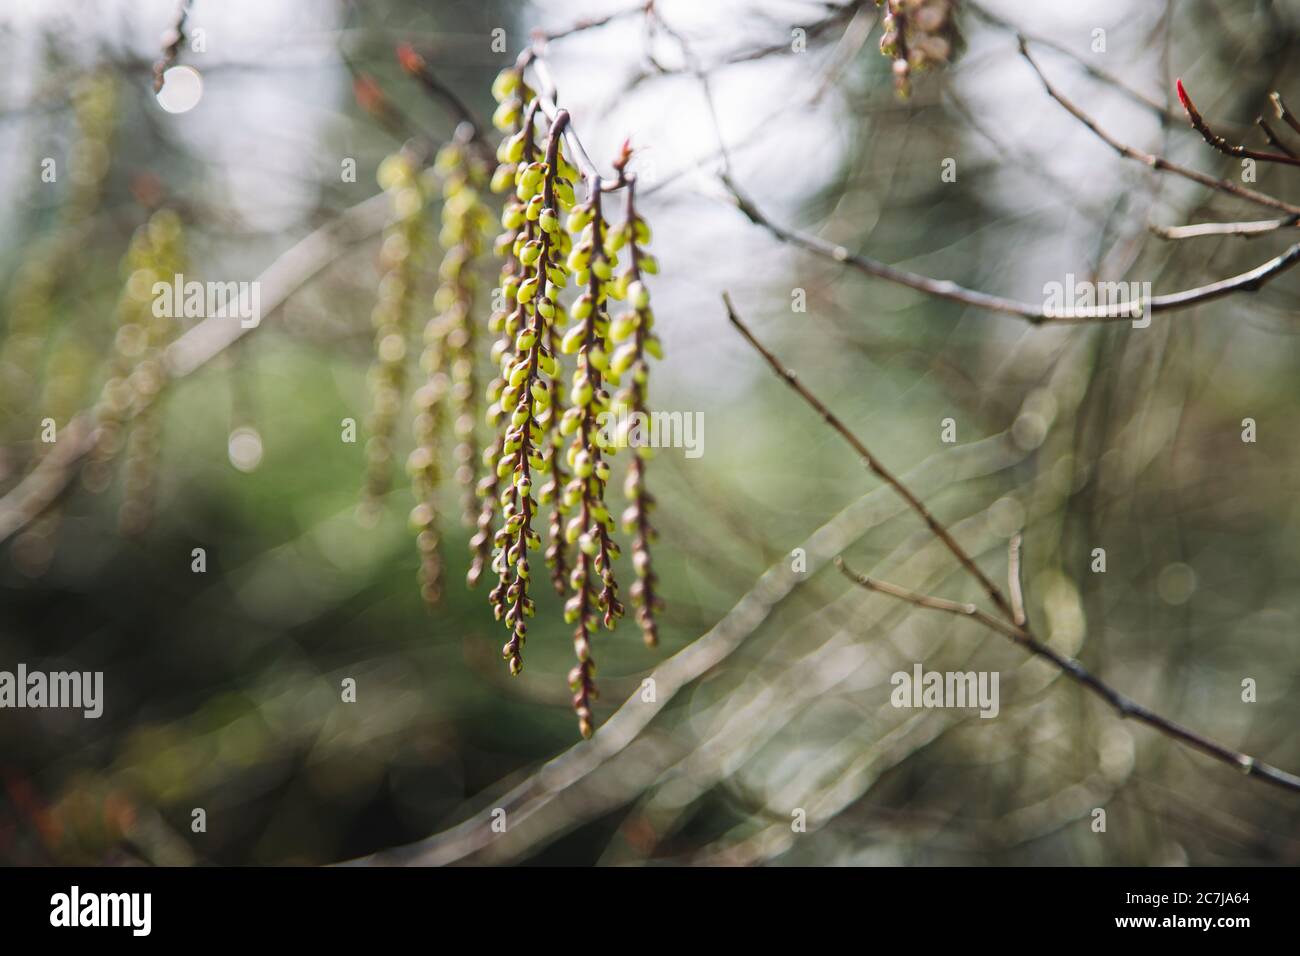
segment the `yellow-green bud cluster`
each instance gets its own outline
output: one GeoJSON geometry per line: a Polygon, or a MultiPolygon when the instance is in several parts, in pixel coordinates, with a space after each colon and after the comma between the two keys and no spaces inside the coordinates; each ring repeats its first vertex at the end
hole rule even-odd
{"type": "Polygon", "coordinates": [[[548,475],[554,484],[554,456],[548,433],[556,410],[553,380],[558,368],[551,346],[554,327],[566,319],[558,298],[568,279],[562,263],[567,251],[567,238],[557,225],[559,215],[572,204],[572,187],[563,174],[569,170],[560,145],[564,119],[551,123],[544,156],[538,158],[532,136],[538,110],[535,100],[524,113],[523,128],[510,139],[521,146],[505,155],[514,161],[513,195],[507,199],[501,222],[505,230],[497,245],[506,247],[514,266],[502,279],[503,308],[493,317],[502,336],[492,354],[501,372],[489,389],[490,417],[500,430],[500,453],[495,462],[495,477],[507,487],[497,495],[502,522],[493,539],[498,585],[490,595],[497,616],[510,629],[511,637],[502,650],[513,674],[522,669],[522,649],[527,633],[526,620],[536,609],[528,590],[531,574],[528,551],[540,547],[540,537],[533,525],[542,491],[535,485],[548,475]]]}
{"type": "Polygon", "coordinates": [[[167,381],[162,354],[179,330],[175,316],[156,315],[151,303],[154,282],[172,283],[176,274],[183,272],[183,231],[180,217],[166,209],[157,211],[134,235],[123,266],[127,276],[117,309],[118,327],[110,360],[109,375],[95,409],[99,440],[86,474],[87,485],[100,490],[108,484],[110,462],[126,444],[124,495],[119,512],[119,526],[125,534],[143,531],[152,514],[162,417],[157,400],[167,381]]]}
{"type": "Polygon", "coordinates": [[[367,468],[363,495],[366,508],[373,510],[389,489],[392,477],[396,430],[406,383],[409,326],[415,300],[419,262],[425,250],[425,216],[429,189],[413,159],[403,151],[389,155],[379,166],[378,181],[392,199],[393,215],[382,242],[380,256],[383,272],[373,313],[375,357],[369,373],[371,404],[366,447],[367,468]]]}
{"type": "MultiPolygon", "coordinates": [[[[551,506],[547,562],[558,591],[566,595],[565,618],[573,625],[577,664],[568,677],[582,735],[594,731],[595,666],[590,649],[594,630],[613,627],[622,613],[613,566],[620,553],[606,494],[615,442],[604,426],[613,405],[607,388],[632,374],[631,397],[644,408],[645,357],[659,352],[648,295],[639,276],[657,271],[644,221],[634,215],[614,226],[601,213],[602,189],[630,188],[630,178],[603,184],[592,170],[580,175],[563,149],[568,113],[542,102],[527,87],[517,66],[498,76],[493,91],[500,105],[493,121],[504,132],[490,189],[505,195],[495,252],[503,258],[498,304],[488,325],[498,337],[490,355],[498,373],[487,389],[488,419],[497,436],[483,458],[489,469],[478,488],[483,501],[472,546],[475,553],[471,584],[481,575],[489,549],[498,580],[489,601],[512,635],[502,651],[513,674],[520,671],[528,617],[534,613],[528,551],[541,545],[535,525],[539,506],[551,506]],[[543,113],[550,119],[545,150],[539,150],[535,135],[543,113]],[[609,300],[626,300],[630,308],[611,323],[609,300]],[[632,249],[636,262],[619,274],[620,256],[632,249]],[[585,201],[578,206],[573,184],[586,179],[585,201]],[[566,373],[563,356],[574,356],[566,373]]],[[[655,599],[648,558],[649,523],[638,518],[633,530],[638,543],[637,594],[648,599],[643,626],[652,637],[655,599]]],[[[643,493],[643,460],[636,481],[638,509],[648,510],[649,496],[643,493]]]]}
{"type": "Polygon", "coordinates": [[[441,149],[433,167],[441,179],[443,197],[439,243],[444,253],[439,268],[439,286],[434,296],[433,312],[424,329],[425,348],[420,361],[426,382],[413,395],[415,446],[407,461],[416,503],[410,516],[421,558],[419,577],[422,597],[431,605],[441,597],[442,560],[439,551],[440,535],[436,494],[441,475],[438,460],[442,435],[450,416],[455,436],[456,479],[466,490],[465,521],[473,521],[476,446],[475,441],[478,389],[475,372],[473,311],[478,284],[474,266],[483,253],[484,237],[493,219],[480,195],[487,173],[465,144],[454,141],[441,149]]]}
{"type": "MultiPolygon", "coordinates": [[[[628,248],[628,269],[618,277],[631,308],[611,325],[611,338],[618,342],[611,364],[620,374],[629,373],[631,378],[616,399],[617,404],[632,412],[623,419],[630,422],[644,421],[648,411],[647,391],[648,377],[647,354],[662,359],[662,348],[653,330],[654,318],[642,273],[658,272],[657,261],[644,249],[650,243],[650,229],[635,211],[634,184],[630,184],[627,195],[627,215],[621,231],[628,248]]],[[[629,592],[645,642],[652,647],[659,641],[655,613],[663,606],[656,589],[657,577],[653,569],[649,545],[658,536],[649,519],[656,501],[646,488],[645,472],[652,450],[647,444],[635,449],[624,485],[625,496],[631,501],[622,516],[623,531],[633,536],[632,559],[637,578],[629,592]]]]}

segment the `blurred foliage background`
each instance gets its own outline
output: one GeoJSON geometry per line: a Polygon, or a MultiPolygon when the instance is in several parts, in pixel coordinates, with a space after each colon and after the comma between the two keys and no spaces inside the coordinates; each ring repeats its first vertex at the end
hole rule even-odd
{"type": "MultiPolygon", "coordinates": [[[[957,600],[981,598],[952,560],[728,328],[718,295],[726,288],[763,338],[913,487],[998,580],[1005,576],[1007,538],[1024,528],[1029,613],[1043,637],[1154,709],[1281,767],[1300,771],[1300,547],[1296,544],[1297,280],[1131,326],[1034,327],[865,278],[782,245],[737,213],[716,178],[723,165],[769,215],[914,270],[1033,302],[1065,275],[1152,282],[1157,294],[1236,274],[1281,251],[1293,233],[1166,242],[1147,227],[1261,215],[1119,157],[1051,101],[1015,48],[1018,27],[1050,77],[1118,138],[1221,176],[1240,176],[1236,161],[1210,151],[1181,119],[1171,82],[1182,75],[1207,117],[1248,138],[1273,89],[1300,102],[1300,7],[1280,0],[961,3],[948,66],[915,76],[910,99],[897,98],[873,5],[770,0],[658,1],[691,50],[632,14],[552,43],[548,60],[590,152],[603,169],[630,135],[663,270],[652,287],[666,352],[650,388],[656,408],[704,413],[704,456],[664,448],[649,469],[662,536],[655,553],[667,604],[660,649],[646,650],[630,620],[598,644],[601,723],[627,700],[625,722],[579,744],[564,683],[572,647],[553,595],[542,594],[523,675],[507,677],[485,592],[464,590],[468,531],[447,528],[447,594],[432,614],[421,603],[401,481],[375,527],[356,520],[364,445],[339,441],[342,419],[365,420],[378,237],[349,244],[254,332],[165,393],[154,518],[136,534],[119,528],[122,476],[75,481],[56,511],[11,536],[0,551],[0,666],[104,671],[106,707],[99,721],[60,711],[0,710],[0,860],[10,863],[324,864],[442,836],[382,862],[1045,864],[1295,863],[1300,857],[1300,802],[1118,718],[1049,668],[977,626],[854,590],[823,563],[838,552],[870,574],[957,600]],[[891,708],[889,675],[921,661],[927,670],[999,670],[1001,714],[891,708]],[[508,831],[487,836],[493,807],[507,805],[508,831]],[[806,29],[807,52],[791,52],[792,27],[806,29]],[[1258,702],[1241,702],[1242,679],[1258,682],[1258,702]],[[809,554],[810,573],[792,571],[794,548],[809,554]],[[654,676],[658,702],[641,701],[642,680],[654,676]],[[358,702],[340,702],[340,681],[351,677],[358,702]],[[191,832],[193,808],[206,810],[207,832],[191,832]],[[207,551],[207,572],[190,570],[195,547],[207,551]],[[693,68],[707,69],[714,110],[693,68]]],[[[446,140],[454,123],[396,67],[393,46],[409,40],[481,116],[491,115],[490,82],[530,35],[635,7],[633,2],[195,2],[188,26],[206,30],[206,51],[179,51],[205,80],[200,106],[177,116],[160,110],[149,83],[174,2],[10,2],[0,17],[0,196],[4,406],[3,491],[11,492],[42,454],[39,421],[91,407],[104,379],[129,239],[159,203],[181,215],[188,269],[197,279],[252,280],[302,236],[377,193],[376,166],[402,144],[355,104],[352,71],[365,71],[431,139],[446,140]],[[67,173],[41,181],[45,157],[67,173]]],[[[1260,166],[1258,188],[1300,202],[1294,169],[1260,166]]]]}

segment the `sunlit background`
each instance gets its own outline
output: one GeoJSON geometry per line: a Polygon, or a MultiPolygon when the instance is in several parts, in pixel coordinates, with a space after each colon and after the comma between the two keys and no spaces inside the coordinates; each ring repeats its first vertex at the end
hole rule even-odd
{"type": "MultiPolygon", "coordinates": [[[[105,714],[0,710],[0,860],[10,863],[323,864],[380,855],[380,862],[1035,864],[1295,863],[1300,860],[1300,801],[1131,723],[995,633],[850,587],[827,562],[841,552],[859,570],[956,601],[983,598],[952,558],[727,325],[722,291],[781,357],[925,500],[996,580],[1005,579],[1007,539],[1024,529],[1028,610],[1040,636],[1152,708],[1277,766],[1300,772],[1300,548],[1297,544],[1298,279],[1285,275],[1260,291],[1130,325],[1037,328],[869,278],[781,243],[734,208],[722,171],[772,218],[915,271],[1033,303],[1068,274],[1181,290],[1241,272],[1284,250],[1295,233],[1166,241],[1149,227],[1272,216],[1123,158],[1051,100],[1016,46],[1017,29],[1051,80],[1122,142],[1237,181],[1243,170],[1186,127],[1172,85],[1180,75],[1225,133],[1263,145],[1253,124],[1277,89],[1300,105],[1300,8],[1282,1],[958,3],[948,64],[914,76],[910,99],[897,97],[874,5],[768,0],[657,0],[658,30],[627,0],[531,3],[196,0],[162,96],[151,87],[175,0],[8,0],[0,14],[0,386],[1,666],[104,671],[105,714]],[[421,602],[402,476],[374,527],[356,518],[365,444],[340,441],[340,421],[366,419],[380,219],[253,330],[165,393],[152,520],[123,534],[121,475],[81,475],[48,513],[10,533],[14,490],[43,455],[41,419],[64,425],[100,394],[131,235],[159,204],[181,215],[188,278],[252,281],[305,236],[377,194],[376,167],[403,143],[356,104],[353,78],[368,74],[425,137],[445,142],[456,123],[397,66],[393,48],[408,41],[485,121],[493,76],[542,31],[612,14],[617,18],[550,43],[547,60],[586,149],[605,171],[628,138],[662,272],[650,283],[665,354],[651,377],[655,408],[704,415],[703,456],[663,448],[648,469],[661,536],[654,553],[666,603],[659,649],[646,649],[631,619],[596,643],[600,690],[595,741],[579,743],[565,683],[573,648],[553,594],[541,594],[523,675],[509,678],[485,590],[465,590],[469,532],[457,524],[459,489],[445,488],[447,593],[432,613],[421,602]],[[1000,715],[891,707],[891,673],[925,669],[999,671],[1000,715]]],[[[1262,163],[1252,187],[1300,203],[1300,173],[1262,163]]]]}

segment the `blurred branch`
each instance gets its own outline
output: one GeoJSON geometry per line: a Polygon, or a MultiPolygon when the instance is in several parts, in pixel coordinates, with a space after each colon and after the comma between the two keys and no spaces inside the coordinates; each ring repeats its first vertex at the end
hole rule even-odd
{"type": "Polygon", "coordinates": [[[1010,540],[1008,548],[1008,578],[1013,614],[1012,619],[1015,626],[1024,626],[1027,620],[1024,595],[1022,558],[1023,548],[1023,533],[1017,532],[1010,540]]]}
{"type": "Polygon", "coordinates": [[[477,149],[485,161],[492,162],[495,151],[483,131],[483,126],[470,108],[453,89],[439,79],[428,66],[427,60],[408,43],[403,43],[397,47],[397,57],[402,68],[419,82],[429,94],[444,105],[459,124],[458,132],[463,131],[462,135],[477,149]]]}
{"type": "MultiPolygon", "coordinates": [[[[261,284],[262,320],[284,304],[290,296],[332,263],[343,249],[353,243],[378,234],[387,218],[390,201],[382,192],[344,211],[336,220],[312,232],[281,254],[255,281],[261,284]]],[[[96,447],[98,435],[93,411],[82,411],[65,426],[55,447],[21,483],[0,499],[0,542],[5,541],[39,516],[67,490],[83,461],[96,447]]],[[[168,348],[163,361],[171,381],[187,377],[261,324],[249,328],[233,318],[212,316],[190,329],[168,348]]]]}
{"type": "Polygon", "coordinates": [[[1272,220],[1233,222],[1215,222],[1169,227],[1164,227],[1152,224],[1150,228],[1154,234],[1164,239],[1177,240],[1210,236],[1242,236],[1248,238],[1273,232],[1300,224],[1300,214],[1272,220]]]}
{"type": "Polygon", "coordinates": [[[943,525],[937,522],[915,494],[883,467],[867,447],[768,350],[752,334],[737,315],[726,292],[723,296],[729,319],[779,377],[849,444],[871,471],[887,482],[924,521],[931,531],[986,592],[1002,617],[996,617],[972,604],[963,604],[912,592],[899,586],[866,578],[850,571],[838,557],[835,563],[845,575],[867,589],[887,594],[919,606],[970,617],[1016,642],[1107,701],[1123,717],[1130,717],[1246,773],[1288,790],[1300,792],[1300,778],[1202,736],[1134,702],[1087,671],[1076,660],[1063,656],[1039,640],[1027,625],[1016,625],[1014,610],[991,580],[983,573],[943,525]]]}
{"type": "MultiPolygon", "coordinates": [[[[639,783],[614,773],[614,780],[590,784],[600,792],[582,800],[579,789],[605,765],[615,761],[644,737],[651,722],[685,686],[711,672],[743,646],[793,592],[863,534],[902,506],[875,488],[838,512],[799,545],[807,556],[807,572],[795,572],[785,556],[769,567],[747,593],[708,631],[653,670],[655,684],[655,701],[644,701],[639,693],[620,706],[590,741],[581,742],[530,773],[504,793],[484,798],[483,807],[504,809],[510,820],[510,846],[493,851],[495,859],[522,853],[518,843],[535,843],[583,820],[605,813],[621,804],[619,793],[639,789],[639,783]],[[561,799],[565,800],[566,825],[559,827],[538,821],[561,799]]],[[[504,836],[493,832],[486,813],[474,815],[415,844],[366,856],[352,862],[362,865],[445,865],[490,852],[504,836]]],[[[927,458],[906,475],[908,485],[937,490],[945,485],[1001,470],[1023,460],[1025,453],[1002,434],[927,458]]],[[[638,751],[629,762],[640,773],[647,755],[638,751]]]]}
{"type": "Polygon", "coordinates": [[[764,228],[778,239],[853,268],[868,275],[908,287],[932,296],[995,312],[1017,316],[1035,325],[1132,320],[1144,314],[1178,310],[1240,292],[1254,292],[1278,275],[1300,262],[1300,242],[1252,270],[1208,285],[1152,297],[1144,303],[1131,301],[1114,305],[1049,312],[1045,308],[967,288],[948,280],[940,280],[898,268],[873,258],[851,252],[845,247],[804,232],[779,225],[770,219],[724,174],[721,178],[737,206],[753,223],[764,228]]]}

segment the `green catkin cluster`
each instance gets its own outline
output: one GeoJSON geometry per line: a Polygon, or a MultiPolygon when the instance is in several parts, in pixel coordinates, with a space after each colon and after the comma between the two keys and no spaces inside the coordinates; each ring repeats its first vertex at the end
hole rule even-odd
{"type": "MultiPolygon", "coordinates": [[[[500,371],[487,387],[487,421],[495,436],[482,453],[483,475],[475,491],[480,501],[474,534],[470,543],[472,559],[466,582],[471,587],[476,586],[486,568],[492,563],[494,520],[502,505],[500,500],[502,477],[497,473],[505,442],[501,424],[504,413],[499,399],[507,383],[502,373],[514,342],[508,328],[509,315],[514,311],[514,294],[521,280],[523,268],[515,251],[516,241],[523,233],[523,217],[519,215],[517,200],[507,199],[501,215],[502,231],[496,239],[494,253],[503,260],[488,329],[497,335],[490,354],[492,365],[500,371]]],[[[501,143],[497,155],[498,163],[489,182],[491,191],[498,194],[513,191],[518,164],[526,150],[531,158],[534,147],[531,138],[518,146],[513,145],[523,129],[523,115],[519,109],[507,118],[498,118],[498,125],[505,121],[512,136],[501,143]],[[517,160],[509,160],[510,151],[520,149],[517,160]]],[[[532,96],[518,70],[508,70],[499,76],[494,87],[494,93],[508,85],[518,101],[532,96]]],[[[500,602],[500,582],[490,597],[494,609],[500,602]]],[[[504,494],[513,499],[513,485],[506,487],[504,494]]],[[[507,98],[503,94],[496,97],[500,100],[507,98]]]]}
{"type": "Polygon", "coordinates": [[[92,490],[100,490],[108,484],[111,462],[126,447],[123,500],[119,512],[119,528],[128,535],[142,532],[152,517],[162,422],[159,398],[168,380],[162,357],[179,330],[177,317],[155,308],[154,283],[171,284],[184,267],[182,222],[174,210],[158,210],[134,235],[124,263],[127,279],[117,307],[118,326],[109,363],[109,375],[96,406],[97,444],[83,477],[92,490]]]}
{"type": "MultiPolygon", "coordinates": [[[[502,651],[514,675],[521,670],[527,623],[536,608],[530,593],[532,570],[527,552],[541,547],[536,525],[538,501],[534,494],[538,482],[554,484],[555,453],[547,433],[555,411],[553,399],[558,363],[550,346],[553,328],[566,319],[558,298],[567,281],[564,263],[569,239],[560,227],[560,216],[575,203],[570,169],[564,161],[561,142],[567,115],[561,112],[549,126],[544,156],[538,160],[533,135],[539,111],[535,99],[525,115],[523,128],[505,143],[505,159],[516,163],[514,196],[503,211],[503,225],[516,231],[511,250],[522,269],[519,280],[502,290],[506,300],[516,303],[505,319],[505,332],[514,339],[500,359],[504,384],[496,401],[504,427],[501,456],[496,467],[497,476],[509,486],[500,496],[502,525],[494,537],[498,585],[491,594],[495,612],[512,634],[502,651]]],[[[506,100],[505,125],[511,125],[522,103],[506,100]]]]}
{"type": "Polygon", "coordinates": [[[378,183],[393,199],[393,216],[385,233],[380,254],[383,273],[372,317],[375,333],[375,359],[370,369],[371,411],[368,423],[369,437],[366,444],[367,467],[363,493],[363,509],[372,514],[391,486],[397,425],[406,384],[409,327],[417,294],[418,264],[424,251],[427,192],[415,160],[403,151],[388,156],[380,165],[378,183]]]}
{"type": "Polygon", "coordinates": [[[442,223],[438,241],[444,251],[439,271],[440,284],[434,298],[434,314],[424,329],[425,348],[420,363],[427,380],[413,395],[415,447],[408,461],[416,504],[410,516],[421,558],[419,577],[422,597],[431,605],[441,597],[442,562],[439,552],[439,525],[435,497],[440,477],[439,444],[449,416],[455,433],[456,480],[467,489],[465,521],[473,521],[476,445],[477,389],[475,370],[473,311],[478,284],[474,268],[483,251],[484,236],[492,218],[480,195],[487,174],[463,143],[453,141],[439,152],[434,168],[443,181],[442,223]]]}
{"type": "Polygon", "coordinates": [[[614,451],[602,418],[611,408],[602,375],[609,371],[609,318],[605,307],[618,251],[607,239],[599,181],[589,184],[589,199],[571,213],[567,225],[575,240],[568,262],[581,293],[570,308],[575,323],[562,340],[561,352],[577,356],[570,391],[571,407],[561,421],[560,432],[571,437],[566,456],[574,476],[564,489],[564,503],[578,512],[565,525],[565,542],[577,545],[576,562],[570,577],[571,596],[565,604],[565,620],[576,625],[573,644],[578,662],[568,676],[574,705],[584,737],[592,733],[591,702],[595,694],[590,638],[599,625],[611,630],[624,610],[618,599],[613,563],[620,551],[612,539],[614,523],[604,500],[611,469],[605,455],[614,451]]]}
{"type": "MultiPolygon", "coordinates": [[[[572,185],[582,177],[566,158],[563,136],[569,114],[553,109],[542,156],[534,136],[543,116],[538,98],[527,88],[517,67],[500,74],[492,90],[500,104],[493,121],[508,134],[499,149],[493,188],[514,193],[506,200],[497,250],[506,259],[501,278],[502,306],[493,314],[492,327],[501,336],[491,355],[500,372],[488,390],[489,416],[499,436],[484,458],[491,469],[479,487],[484,503],[473,545],[478,556],[492,545],[498,582],[489,599],[512,633],[503,651],[513,674],[522,668],[522,649],[531,612],[529,550],[538,547],[537,506],[552,506],[546,559],[557,591],[566,596],[564,616],[574,627],[575,666],[568,677],[582,736],[594,732],[595,666],[591,647],[595,631],[612,628],[623,614],[614,567],[620,552],[606,495],[616,443],[608,424],[614,406],[607,388],[620,385],[622,372],[634,375],[623,400],[639,409],[645,409],[646,355],[658,352],[647,302],[622,319],[630,351],[622,358],[614,349],[608,301],[626,298],[633,283],[643,293],[640,273],[655,271],[654,259],[643,250],[649,234],[639,217],[612,225],[602,209],[602,190],[631,184],[621,171],[616,183],[604,184],[593,172],[586,177],[584,202],[577,206],[572,185]],[[620,249],[631,242],[634,261],[616,278],[620,249]],[[568,309],[560,300],[571,276],[574,284],[568,309]],[[561,356],[574,356],[570,373],[561,370],[561,356]]],[[[659,606],[649,559],[649,496],[644,489],[644,459],[639,459],[629,486],[633,498],[632,531],[636,544],[634,597],[648,642],[655,640],[653,611],[659,606]]],[[[482,558],[477,557],[470,580],[481,574],[482,558]]]]}
{"type": "MultiPolygon", "coordinates": [[[[647,385],[648,381],[647,354],[662,359],[662,348],[653,331],[654,319],[648,292],[642,280],[642,272],[652,274],[658,271],[658,261],[644,249],[650,242],[650,228],[635,211],[635,182],[629,182],[626,194],[626,219],[614,243],[628,247],[628,269],[619,276],[618,289],[632,306],[611,325],[610,338],[618,346],[611,360],[611,372],[620,375],[630,373],[630,382],[616,397],[616,405],[628,412],[626,419],[634,429],[648,417],[647,385]]],[[[655,614],[663,605],[656,591],[657,578],[652,565],[650,546],[657,534],[649,519],[656,500],[646,489],[646,467],[653,453],[647,441],[636,442],[633,435],[622,434],[619,441],[634,445],[623,490],[631,503],[622,515],[623,530],[633,536],[632,560],[637,579],[629,591],[646,644],[653,647],[659,642],[655,614]]]]}
{"type": "Polygon", "coordinates": [[[955,8],[958,0],[877,0],[877,4],[885,9],[882,25],[883,32],[880,47],[882,54],[892,59],[895,87],[899,96],[905,98],[910,94],[911,73],[945,63],[951,55],[955,36],[955,8]]]}
{"type": "MultiPolygon", "coordinates": [[[[602,209],[602,192],[632,187],[620,166],[616,181],[602,182],[583,155],[586,196],[579,206],[574,187],[584,176],[565,153],[568,113],[541,99],[526,83],[520,64],[503,71],[496,80],[494,125],[504,133],[490,179],[478,165],[472,130],[441,151],[434,168],[443,179],[440,280],[421,361],[427,379],[415,394],[415,449],[407,462],[417,503],[411,515],[421,555],[421,589],[426,600],[436,600],[440,589],[439,523],[433,495],[442,477],[438,451],[449,423],[454,423],[457,479],[464,485],[474,481],[476,456],[483,462],[475,496],[468,584],[474,587],[490,568],[496,579],[488,601],[510,635],[501,650],[512,674],[521,673],[529,619],[535,614],[533,558],[547,535],[544,559],[573,631],[577,663],[568,677],[582,736],[594,733],[595,666],[591,638],[601,627],[612,629],[623,613],[614,566],[620,554],[607,496],[616,441],[608,421],[616,405],[608,390],[631,376],[617,402],[645,413],[648,355],[660,355],[642,274],[658,271],[646,247],[650,233],[631,205],[623,223],[610,223],[602,209]],[[487,328],[495,337],[490,354],[494,374],[485,391],[491,436],[480,457],[475,449],[475,261],[481,256],[487,213],[482,198],[484,178],[491,192],[505,195],[493,252],[502,262],[487,328]],[[608,302],[629,297],[632,308],[611,323],[608,302]],[[620,250],[626,246],[631,259],[616,277],[620,250]],[[565,355],[574,356],[570,371],[560,365],[565,355]]],[[[387,464],[405,353],[404,316],[410,307],[426,192],[422,192],[415,166],[401,154],[381,168],[381,185],[393,193],[398,212],[385,241],[385,276],[376,313],[379,359],[373,372],[377,412],[372,424],[371,464],[387,464]]],[[[647,643],[656,641],[654,614],[660,604],[649,559],[651,498],[644,486],[648,449],[638,448],[625,489],[632,501],[624,522],[634,541],[632,596],[647,643]]]]}

